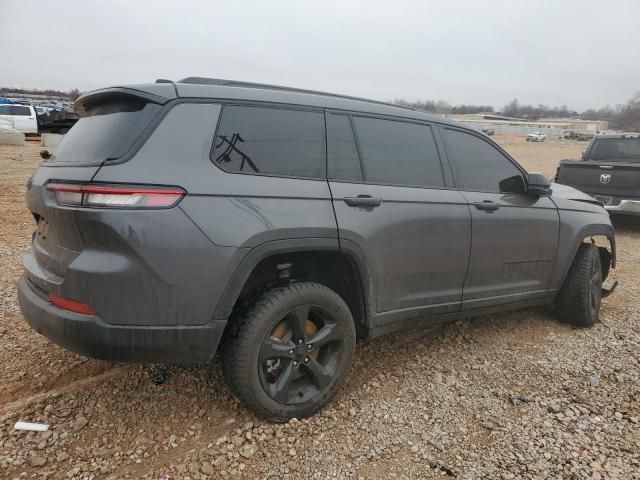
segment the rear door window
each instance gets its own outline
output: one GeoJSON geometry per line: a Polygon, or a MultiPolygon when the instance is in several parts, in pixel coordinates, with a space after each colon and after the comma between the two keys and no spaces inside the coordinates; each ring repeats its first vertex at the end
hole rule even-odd
{"type": "Polygon", "coordinates": [[[444,181],[442,167],[431,128],[427,125],[414,123],[363,117],[353,117],[359,144],[365,172],[365,181],[372,183],[413,186],[434,187],[444,187],[444,181]]]}
{"type": "Polygon", "coordinates": [[[325,178],[323,113],[315,112],[265,107],[225,105],[223,109],[211,157],[212,161],[225,171],[237,173],[260,174],[309,178],[325,178]]]}
{"type": "Polygon", "coordinates": [[[161,105],[147,102],[140,98],[122,96],[109,98],[89,106],[83,115],[64,137],[49,161],[97,164],[108,160],[121,158],[133,145],[161,108],[161,105]]]}

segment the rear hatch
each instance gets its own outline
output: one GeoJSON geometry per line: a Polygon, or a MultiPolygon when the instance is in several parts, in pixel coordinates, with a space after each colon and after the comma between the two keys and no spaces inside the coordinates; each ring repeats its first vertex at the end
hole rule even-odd
{"type": "Polygon", "coordinates": [[[116,161],[126,159],[127,154],[133,151],[147,129],[152,127],[153,120],[161,108],[161,103],[119,89],[112,92],[103,91],[98,94],[81,97],[76,106],[82,117],[65,136],[51,156],[42,163],[27,183],[26,202],[35,219],[37,226],[33,236],[32,249],[25,254],[24,261],[27,277],[39,290],[50,291],[53,284],[60,284],[63,280],[67,267],[83,250],[83,238],[76,219],[77,207],[57,205],[53,193],[47,190],[47,184],[56,181],[82,183],[90,182],[105,161],[116,161]]]}

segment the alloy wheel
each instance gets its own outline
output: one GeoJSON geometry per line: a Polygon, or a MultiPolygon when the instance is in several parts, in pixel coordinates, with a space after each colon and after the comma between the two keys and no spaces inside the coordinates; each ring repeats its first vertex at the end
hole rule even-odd
{"type": "Polygon", "coordinates": [[[303,305],[292,309],[276,322],[274,328],[265,336],[259,352],[258,365],[260,381],[266,393],[278,403],[293,405],[305,402],[320,394],[331,384],[341,363],[343,355],[343,334],[341,324],[325,309],[316,305],[303,305]]]}

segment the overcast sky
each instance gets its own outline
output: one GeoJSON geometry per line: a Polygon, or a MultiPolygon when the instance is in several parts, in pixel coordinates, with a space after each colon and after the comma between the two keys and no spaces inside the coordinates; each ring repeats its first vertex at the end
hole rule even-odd
{"type": "Polygon", "coordinates": [[[89,90],[110,85],[147,82],[160,78],[177,79],[194,75],[287,85],[386,100],[401,98],[409,100],[444,99],[452,103],[488,104],[499,108],[515,97],[522,103],[564,105],[578,110],[626,102],[640,86],[640,0],[525,1],[495,0],[406,1],[402,0],[364,1],[258,1],[118,0],[50,1],[0,0],[0,86],[89,90]]]}

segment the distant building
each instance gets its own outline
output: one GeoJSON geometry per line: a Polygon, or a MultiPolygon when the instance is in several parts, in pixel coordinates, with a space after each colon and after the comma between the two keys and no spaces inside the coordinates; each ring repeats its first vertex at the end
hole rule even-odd
{"type": "Polygon", "coordinates": [[[609,126],[607,121],[595,120],[584,120],[571,118],[567,119],[554,119],[550,118],[537,121],[509,117],[493,114],[464,114],[462,115],[451,115],[452,118],[460,122],[470,124],[476,128],[488,127],[492,127],[497,131],[517,133],[529,133],[533,131],[540,131],[544,133],[555,134],[561,134],[566,131],[584,132],[593,134],[608,130],[609,126]]]}

